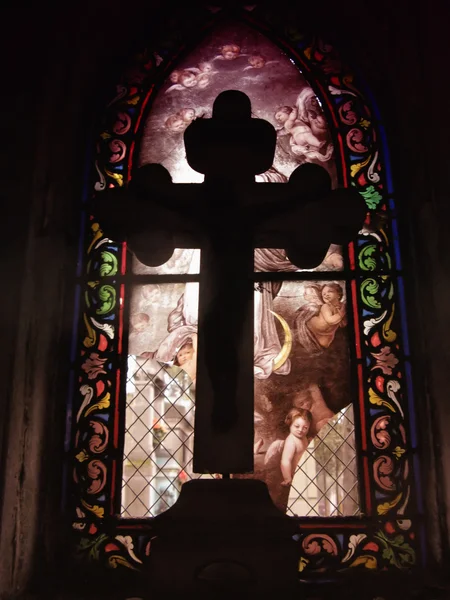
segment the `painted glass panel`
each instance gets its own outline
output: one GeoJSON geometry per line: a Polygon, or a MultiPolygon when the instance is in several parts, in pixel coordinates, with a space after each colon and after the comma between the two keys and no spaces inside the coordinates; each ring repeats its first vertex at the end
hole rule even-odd
{"type": "Polygon", "coordinates": [[[133,253],[131,258],[132,272],[138,275],[157,275],[170,274],[174,275],[181,274],[199,274],[200,270],[200,249],[186,249],[176,248],[170,259],[165,263],[159,266],[153,267],[148,266],[139,261],[133,253]]]}
{"type": "Polygon", "coordinates": [[[349,343],[347,332],[347,307],[344,281],[310,281],[258,282],[255,293],[255,477],[266,482],[273,501],[282,510],[296,515],[313,514],[324,516],[355,514],[359,511],[355,451],[349,343]],[[336,491],[338,486],[346,498],[351,492],[353,501],[344,502],[336,491]]]}
{"type": "MultiPolygon", "coordinates": [[[[192,472],[194,429],[199,282],[181,283],[141,284],[133,287],[129,303],[130,307],[128,347],[123,477],[121,513],[122,517],[142,517],[155,516],[172,505],[178,497],[182,483],[194,477],[200,477],[192,472]]],[[[198,270],[200,251],[186,251],[194,270],[198,270]]]]}
{"type": "MultiPolygon", "coordinates": [[[[323,165],[336,183],[336,170],[333,158],[333,145],[327,123],[318,99],[299,70],[278,47],[257,31],[242,23],[235,23],[216,29],[172,70],[160,89],[144,127],[144,132],[139,157],[139,164],[158,162],[167,168],[176,183],[190,183],[203,181],[203,175],[195,172],[187,163],[183,141],[183,134],[187,126],[196,118],[211,117],[213,102],[220,92],[230,89],[237,89],[246,93],[252,102],[253,116],[268,120],[277,130],[278,137],[273,167],[255,179],[261,182],[285,182],[291,173],[300,163],[309,162],[323,165]]],[[[233,157],[230,155],[230,168],[233,169],[233,157]]]]}

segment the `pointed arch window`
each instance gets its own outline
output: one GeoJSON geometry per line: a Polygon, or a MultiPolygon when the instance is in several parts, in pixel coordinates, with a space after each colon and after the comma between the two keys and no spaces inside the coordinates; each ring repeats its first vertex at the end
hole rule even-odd
{"type": "MultiPolygon", "coordinates": [[[[418,464],[404,289],[395,204],[384,129],[376,109],[333,48],[316,39],[287,40],[254,10],[231,22],[204,14],[202,39],[188,52],[165,45],[143,49],[125,74],[107,108],[97,143],[92,187],[87,188],[85,201],[108,188],[125,186],[135,168],[153,162],[164,164],[176,183],[201,182],[203,177],[190,168],[184,155],[183,132],[194,119],[210,117],[213,99],[224,89],[241,89],[251,98],[254,115],[272,122],[279,132],[273,168],[256,178],[262,183],[283,183],[300,163],[312,162],[326,168],[335,186],[356,187],[367,203],[368,217],[356,240],[347,247],[331,246],[322,263],[314,269],[298,269],[281,248],[255,248],[255,474],[267,483],[274,502],[302,525],[298,538],[302,572],[357,566],[403,568],[417,561],[418,464]],[[292,481],[286,485],[282,463],[284,440],[293,421],[307,423],[307,442],[292,467],[292,481]]],[[[108,564],[139,569],[149,551],[153,517],[174,504],[184,481],[194,477],[212,477],[216,475],[192,473],[195,401],[197,314],[200,273],[200,250],[180,247],[162,266],[149,268],[122,246],[106,237],[86,208],[82,222],[87,225],[78,264],[77,311],[81,316],[75,333],[66,443],[72,515],[79,555],[89,555],[108,564]]]]}

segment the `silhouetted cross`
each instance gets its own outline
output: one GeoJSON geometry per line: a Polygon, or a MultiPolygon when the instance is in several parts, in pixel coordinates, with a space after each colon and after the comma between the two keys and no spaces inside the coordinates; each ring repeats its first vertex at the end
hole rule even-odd
{"type": "Polygon", "coordinates": [[[365,217],[364,201],[354,189],[331,190],[330,176],[322,167],[310,164],[301,165],[292,173],[288,184],[256,184],[254,177],[272,167],[276,142],[276,131],[267,121],[251,118],[250,99],[241,92],[230,90],[220,94],[215,101],[212,119],[197,119],[186,130],[184,137],[188,164],[195,170],[205,175],[204,184],[173,184],[169,172],[160,165],[146,165],[137,170],[127,189],[120,189],[100,196],[95,211],[104,231],[114,239],[127,239],[130,247],[141,261],[149,265],[161,265],[169,259],[175,248],[201,248],[200,293],[199,305],[194,464],[194,472],[229,473],[247,472],[253,470],[253,331],[254,247],[286,248],[289,260],[300,268],[312,268],[321,263],[331,243],[344,244],[355,236],[365,217]]]}

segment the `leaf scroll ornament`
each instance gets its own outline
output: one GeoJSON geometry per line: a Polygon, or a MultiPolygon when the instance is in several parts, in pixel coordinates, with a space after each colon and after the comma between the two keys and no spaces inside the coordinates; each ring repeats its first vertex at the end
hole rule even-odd
{"type": "Polygon", "coordinates": [[[81,502],[85,508],[97,516],[98,518],[103,519],[104,517],[104,508],[97,505],[91,505],[87,503],[82,499],[81,498],[81,502]]]}
{"type": "Polygon", "coordinates": [[[390,509],[394,508],[400,501],[402,497],[402,493],[400,493],[390,502],[385,502],[379,505],[378,504],[377,511],[378,515],[384,515],[388,513],[390,509]]]}
{"type": "Polygon", "coordinates": [[[105,534],[101,534],[93,539],[87,538],[82,538],[77,548],[79,555],[87,554],[87,557],[89,560],[96,561],[99,559],[100,546],[108,540],[108,536],[105,534]]]}
{"type": "Polygon", "coordinates": [[[112,555],[108,557],[108,565],[112,568],[117,568],[119,564],[130,569],[135,570],[139,570],[129,562],[125,557],[118,555],[112,555]]]}
{"type": "Polygon", "coordinates": [[[359,256],[359,265],[362,270],[371,271],[376,270],[376,261],[373,255],[376,251],[376,245],[367,245],[360,251],[359,256]]]}
{"type": "Polygon", "coordinates": [[[383,558],[399,569],[406,569],[411,567],[415,562],[415,551],[409,544],[404,541],[404,535],[398,535],[391,539],[386,536],[381,530],[374,536],[380,541],[384,548],[382,555],[383,558]]]}
{"type": "Polygon", "coordinates": [[[110,177],[116,181],[118,186],[121,187],[122,187],[124,182],[123,179],[123,175],[119,173],[116,173],[112,171],[105,169],[105,171],[109,177],[110,177]]]}
{"type": "Polygon", "coordinates": [[[95,331],[92,327],[86,314],[87,313],[83,313],[83,318],[84,322],[87,332],[87,334],[83,341],[83,345],[88,348],[90,348],[94,346],[96,342],[96,333],[95,331]]]}
{"type": "Polygon", "coordinates": [[[371,388],[369,390],[369,402],[372,404],[380,406],[385,406],[390,410],[393,412],[397,412],[396,411],[393,405],[387,401],[383,399],[371,388]]]}
{"type": "Polygon", "coordinates": [[[349,541],[348,546],[348,550],[345,556],[343,557],[342,562],[346,562],[351,559],[356,550],[356,548],[363,540],[367,538],[367,534],[359,534],[357,535],[351,535],[349,541]]]}
{"type": "Polygon", "coordinates": [[[115,306],[116,302],[116,290],[112,286],[108,285],[104,285],[100,287],[98,295],[101,302],[100,307],[95,311],[99,315],[103,315],[107,314],[113,310],[115,306]]]}
{"type": "Polygon", "coordinates": [[[381,307],[380,303],[375,296],[379,289],[379,284],[374,278],[370,278],[363,281],[361,285],[361,297],[364,303],[368,306],[373,309],[377,309],[381,307]]]}
{"type": "Polygon", "coordinates": [[[98,402],[89,407],[85,414],[85,416],[87,416],[93,412],[97,410],[101,410],[109,407],[110,405],[110,392],[106,393],[104,397],[98,402]]]}
{"type": "Polygon", "coordinates": [[[109,323],[102,323],[91,317],[91,321],[95,326],[96,327],[104,332],[110,339],[114,339],[114,326],[109,323]]]}
{"type": "Polygon", "coordinates": [[[101,277],[112,276],[116,274],[118,269],[118,261],[115,255],[108,251],[102,251],[101,254],[102,262],[99,269],[99,273],[101,277]]]}
{"type": "Polygon", "coordinates": [[[393,320],[395,309],[395,303],[393,303],[391,313],[388,319],[383,325],[382,330],[382,334],[384,339],[389,342],[393,342],[397,338],[397,334],[391,329],[391,325],[393,320]]]}
{"type": "Polygon", "coordinates": [[[360,192],[364,199],[368,208],[372,210],[376,208],[381,202],[382,198],[381,194],[377,191],[373,185],[369,185],[365,190],[360,192]]]}

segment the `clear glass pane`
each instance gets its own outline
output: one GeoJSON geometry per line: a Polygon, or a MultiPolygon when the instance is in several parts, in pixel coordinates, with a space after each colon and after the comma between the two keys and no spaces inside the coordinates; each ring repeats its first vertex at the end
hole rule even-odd
{"type": "Polygon", "coordinates": [[[353,407],[349,405],[332,418],[318,433],[316,437],[310,442],[296,469],[289,494],[287,514],[298,516],[350,516],[359,514],[359,501],[357,472],[355,450],[353,407]]]}

